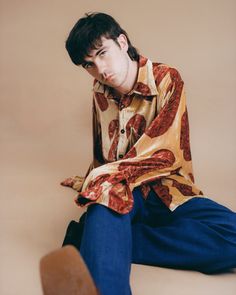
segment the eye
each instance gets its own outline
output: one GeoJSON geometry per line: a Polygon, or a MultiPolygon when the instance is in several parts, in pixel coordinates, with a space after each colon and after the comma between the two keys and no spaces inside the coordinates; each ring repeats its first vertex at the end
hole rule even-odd
{"type": "Polygon", "coordinates": [[[86,62],[88,63],[84,63],[83,66],[82,64],[83,68],[87,69],[92,67],[94,65],[92,63],[86,62]]]}
{"type": "Polygon", "coordinates": [[[102,51],[100,54],[100,56],[104,56],[106,52],[107,51],[102,51]]]}

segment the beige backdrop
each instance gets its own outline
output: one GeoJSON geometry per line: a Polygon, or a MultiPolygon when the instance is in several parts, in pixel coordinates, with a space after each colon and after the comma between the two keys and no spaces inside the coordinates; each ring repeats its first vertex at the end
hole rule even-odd
{"type": "Polygon", "coordinates": [[[190,122],[191,145],[196,182],[205,194],[219,202],[236,210],[236,153],[235,116],[236,104],[235,90],[236,80],[235,72],[236,60],[236,2],[232,0],[214,0],[124,1],[97,1],[61,0],[55,1],[19,0],[0,0],[0,33],[1,41],[0,52],[1,88],[0,125],[1,155],[1,196],[0,293],[5,295],[20,294],[41,294],[38,276],[38,262],[41,256],[60,245],[68,222],[72,219],[77,219],[82,211],[73,202],[75,195],[74,191],[60,186],[59,182],[67,176],[84,173],[91,159],[92,140],[91,135],[91,78],[82,70],[71,63],[64,46],[67,35],[74,24],[85,12],[98,11],[109,13],[115,17],[127,31],[132,41],[144,56],[158,62],[163,62],[175,67],[179,70],[185,83],[190,122]]]}

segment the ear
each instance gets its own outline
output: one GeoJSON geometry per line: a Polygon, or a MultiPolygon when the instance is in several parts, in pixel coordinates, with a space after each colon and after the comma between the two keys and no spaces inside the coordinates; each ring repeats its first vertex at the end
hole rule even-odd
{"type": "Polygon", "coordinates": [[[125,51],[127,52],[128,50],[128,42],[126,36],[124,34],[120,34],[117,38],[117,42],[120,44],[120,48],[125,51]]]}

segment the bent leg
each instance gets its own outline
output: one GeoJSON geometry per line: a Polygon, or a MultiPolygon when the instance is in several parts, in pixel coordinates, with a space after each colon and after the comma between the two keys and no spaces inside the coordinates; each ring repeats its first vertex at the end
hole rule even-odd
{"type": "Polygon", "coordinates": [[[94,204],[89,206],[87,211],[81,217],[79,222],[71,221],[67,229],[66,235],[63,242],[63,246],[68,245],[73,245],[79,250],[85,261],[95,282],[97,287],[99,287],[102,295],[111,294],[111,289],[113,294],[131,294],[129,283],[130,270],[131,266],[132,237],[131,230],[131,221],[140,220],[144,209],[144,201],[138,188],[133,191],[134,203],[133,208],[129,214],[121,215],[116,213],[108,208],[98,204],[94,204]]]}
{"type": "Polygon", "coordinates": [[[102,295],[130,295],[131,291],[129,282],[130,276],[132,252],[132,238],[131,223],[132,219],[137,218],[142,202],[141,195],[134,194],[134,206],[132,210],[129,214],[121,215],[102,205],[96,204],[90,205],[88,208],[84,224],[83,236],[81,241],[80,252],[86,263],[94,280],[102,295]]]}
{"type": "MultiPolygon", "coordinates": [[[[155,217],[154,213],[149,217],[153,222],[152,226],[142,223],[136,223],[132,225],[133,247],[132,263],[155,265],[165,267],[196,270],[205,273],[213,273],[227,270],[236,267],[236,213],[225,207],[209,199],[196,197],[192,199],[179,207],[173,212],[166,214],[166,220],[158,222],[158,215],[155,217]],[[153,225],[155,222],[154,218],[160,225],[153,225]]],[[[153,195],[151,200],[154,201],[153,195]]]]}
{"type": "Polygon", "coordinates": [[[129,215],[120,216],[104,206],[97,204],[89,206],[87,213],[84,230],[81,243],[80,252],[85,261],[96,284],[102,295],[115,294],[120,294],[129,295],[131,294],[130,290],[129,281],[131,258],[131,247],[132,247],[130,218],[129,215]]]}

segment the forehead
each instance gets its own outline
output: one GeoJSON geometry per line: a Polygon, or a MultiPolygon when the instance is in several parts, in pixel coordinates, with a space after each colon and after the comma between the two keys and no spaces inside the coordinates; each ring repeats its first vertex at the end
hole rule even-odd
{"type": "Polygon", "coordinates": [[[112,39],[108,39],[104,37],[101,37],[101,39],[99,43],[101,44],[100,46],[95,49],[90,50],[88,53],[88,55],[86,55],[84,59],[87,60],[88,60],[93,57],[95,57],[98,52],[103,49],[108,48],[109,48],[115,44],[114,40],[112,39]]]}

